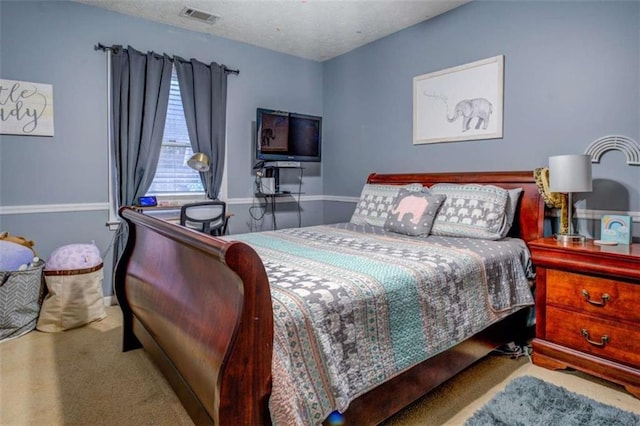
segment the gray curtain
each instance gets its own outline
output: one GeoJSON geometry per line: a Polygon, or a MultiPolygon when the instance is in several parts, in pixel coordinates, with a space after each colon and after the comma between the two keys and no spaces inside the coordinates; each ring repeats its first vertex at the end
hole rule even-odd
{"type": "Polygon", "coordinates": [[[194,152],[202,152],[210,158],[211,168],[209,172],[200,174],[203,185],[207,192],[207,197],[211,199],[217,199],[220,189],[224,168],[225,146],[227,90],[227,68],[214,62],[208,65],[193,59],[189,61],[174,56],[174,62],[176,69],[189,137],[194,152]]]}
{"type": "Polygon", "coordinates": [[[112,125],[114,164],[116,168],[116,202],[118,207],[134,204],[138,197],[145,195],[151,184],[155,174],[160,153],[167,111],[172,67],[171,58],[166,55],[160,55],[150,52],[143,54],[129,46],[126,50],[118,46],[112,49],[111,67],[112,81],[112,125]]]}
{"type": "MultiPolygon", "coordinates": [[[[154,178],[160,153],[166,118],[170,88],[172,65],[170,57],[151,52],[144,54],[130,47],[124,49],[120,46],[113,46],[111,50],[112,106],[111,114],[112,122],[112,142],[113,163],[116,169],[115,189],[116,193],[116,208],[133,205],[137,198],[145,195],[154,178]]],[[[127,230],[120,226],[114,238],[113,266],[115,271],[116,264],[123,250],[127,230]]]]}

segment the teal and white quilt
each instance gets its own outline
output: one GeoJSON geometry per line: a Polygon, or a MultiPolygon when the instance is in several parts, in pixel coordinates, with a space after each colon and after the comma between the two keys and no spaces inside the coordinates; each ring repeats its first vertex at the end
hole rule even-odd
{"type": "Polygon", "coordinates": [[[379,227],[344,223],[230,236],[225,239],[244,241],[255,249],[263,261],[270,281],[274,313],[273,386],[270,403],[273,424],[319,424],[334,410],[345,411],[352,400],[403,371],[455,345],[518,309],[533,304],[527,273],[529,256],[525,243],[519,239],[488,240],[431,236],[413,237],[388,232],[379,227]]]}

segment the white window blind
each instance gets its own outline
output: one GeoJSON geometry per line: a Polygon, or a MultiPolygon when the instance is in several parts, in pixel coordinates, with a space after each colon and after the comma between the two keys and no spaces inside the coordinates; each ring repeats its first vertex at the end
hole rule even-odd
{"type": "Polygon", "coordinates": [[[204,189],[198,173],[187,165],[187,161],[193,154],[189,139],[176,71],[174,67],[172,73],[170,93],[166,120],[161,151],[157,168],[154,179],[147,193],[149,195],[156,195],[186,193],[203,193],[204,189]]]}

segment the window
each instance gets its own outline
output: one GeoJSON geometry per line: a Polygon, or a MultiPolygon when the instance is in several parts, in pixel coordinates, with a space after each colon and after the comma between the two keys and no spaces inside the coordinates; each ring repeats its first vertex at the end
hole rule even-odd
{"type": "MultiPolygon", "coordinates": [[[[169,100],[161,150],[155,175],[147,194],[157,196],[159,205],[171,209],[178,209],[180,205],[186,202],[203,200],[207,199],[200,178],[199,173],[189,167],[186,162],[193,154],[189,139],[176,71],[173,67],[171,78],[169,100]]],[[[107,138],[109,153],[108,166],[111,173],[108,183],[109,205],[108,224],[111,230],[117,230],[120,222],[117,212],[116,192],[117,184],[117,178],[113,152],[111,131],[112,124],[110,119],[107,138]]],[[[226,199],[227,179],[226,171],[223,171],[221,186],[218,195],[220,199],[226,199]]],[[[112,92],[111,55],[107,65],[108,79],[108,93],[112,92]]],[[[106,98],[111,101],[111,94],[106,98]]],[[[227,158],[223,159],[225,167],[227,158]]],[[[110,102],[107,109],[111,110],[110,102]]]]}
{"type": "Polygon", "coordinates": [[[153,181],[146,195],[159,195],[204,193],[204,189],[198,173],[187,165],[187,161],[193,154],[189,139],[176,71],[173,67],[167,115],[161,150],[157,168],[153,181]]]}

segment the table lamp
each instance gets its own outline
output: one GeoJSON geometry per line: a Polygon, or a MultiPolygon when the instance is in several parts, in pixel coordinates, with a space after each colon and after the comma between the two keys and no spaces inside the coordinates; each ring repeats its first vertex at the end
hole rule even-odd
{"type": "Polygon", "coordinates": [[[577,154],[573,155],[561,155],[549,157],[549,189],[553,192],[568,193],[567,211],[561,211],[561,215],[568,215],[568,233],[558,233],[554,235],[556,239],[563,242],[582,242],[587,238],[582,235],[573,232],[572,213],[573,204],[572,197],[572,193],[577,192],[592,192],[592,179],[591,156],[587,154],[577,154]]]}
{"type": "Polygon", "coordinates": [[[205,153],[197,152],[187,161],[187,165],[191,168],[197,171],[202,173],[206,173],[205,178],[205,183],[204,187],[205,191],[205,196],[208,198],[213,198],[209,196],[210,178],[210,162],[208,157],[205,153]]]}
{"type": "Polygon", "coordinates": [[[199,172],[207,172],[210,168],[209,158],[206,154],[198,152],[196,153],[187,161],[187,165],[193,169],[199,172]]]}

